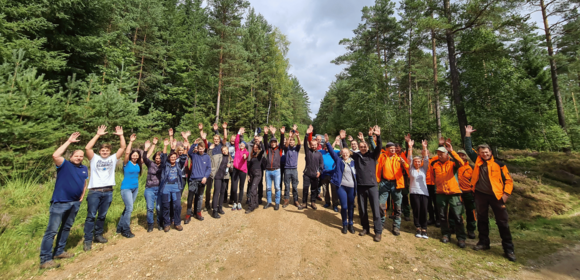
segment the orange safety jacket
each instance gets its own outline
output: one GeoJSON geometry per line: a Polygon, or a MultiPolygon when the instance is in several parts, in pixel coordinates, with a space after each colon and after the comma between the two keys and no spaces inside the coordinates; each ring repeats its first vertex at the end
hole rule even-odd
{"type": "Polygon", "coordinates": [[[434,180],[433,182],[432,171],[432,165],[431,165],[434,161],[438,161],[438,156],[436,155],[430,159],[429,162],[429,167],[428,171],[426,175],[426,184],[429,185],[435,185],[434,180]]]}
{"type": "Polygon", "coordinates": [[[469,162],[465,162],[464,165],[459,168],[457,173],[458,177],[459,184],[462,192],[471,192],[472,190],[471,182],[473,169],[472,168],[469,164],[469,162]]]}
{"type": "Polygon", "coordinates": [[[385,176],[387,168],[394,174],[397,185],[396,189],[405,189],[405,184],[403,174],[403,168],[409,168],[409,166],[406,162],[403,165],[400,161],[400,157],[396,154],[391,158],[386,150],[383,150],[377,162],[376,168],[377,182],[381,182],[383,180],[388,180],[385,176]]]}
{"type": "Polygon", "coordinates": [[[434,179],[437,194],[447,194],[445,195],[461,194],[462,192],[459,186],[457,179],[455,178],[455,174],[459,168],[465,163],[463,161],[454,150],[450,154],[450,159],[443,163],[439,160],[431,162],[432,171],[432,175],[434,179]]]}
{"type": "MultiPolygon", "coordinates": [[[[504,193],[511,194],[513,190],[513,181],[511,177],[507,168],[503,162],[496,161],[493,156],[487,162],[488,172],[493,191],[495,195],[498,200],[502,197],[504,193]]],[[[479,167],[483,164],[484,160],[479,156],[478,156],[473,170],[471,182],[472,190],[475,190],[475,187],[479,178],[479,167]]]]}

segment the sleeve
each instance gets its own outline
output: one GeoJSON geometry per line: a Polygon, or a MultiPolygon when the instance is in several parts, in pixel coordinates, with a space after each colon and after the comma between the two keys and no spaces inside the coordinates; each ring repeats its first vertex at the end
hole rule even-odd
{"type": "Polygon", "coordinates": [[[209,149],[209,148],[208,144],[207,139],[203,139],[203,141],[205,145],[205,150],[206,154],[207,152],[209,149]]]}
{"type": "Polygon", "coordinates": [[[324,162],[322,156],[322,154],[319,158],[319,167],[318,171],[321,173],[323,173],[324,169],[324,162]]]}
{"type": "Polygon", "coordinates": [[[207,165],[206,163],[204,175],[205,178],[209,178],[211,174],[211,158],[210,161],[209,160],[207,165]]]}
{"type": "Polygon", "coordinates": [[[197,146],[196,144],[192,144],[190,147],[190,149],[188,151],[188,156],[191,158],[193,158],[194,154],[193,156],[194,152],[193,151],[197,146]]]}
{"type": "Polygon", "coordinates": [[[462,166],[463,166],[464,162],[463,161],[454,150],[453,152],[452,150],[451,155],[451,160],[454,161],[454,165],[453,169],[454,173],[457,173],[458,169],[462,166]]]}
{"type": "MultiPolygon", "coordinates": [[[[267,133],[264,133],[263,140],[263,141],[260,142],[262,143],[268,143],[269,138],[267,133]]],[[[268,147],[263,147],[267,149],[268,149],[268,153],[269,151],[269,144],[268,147]]]]}
{"type": "Polygon", "coordinates": [[[513,190],[513,180],[507,168],[507,166],[503,165],[505,166],[501,167],[501,173],[504,186],[504,193],[511,195],[511,194],[513,190]]]}
{"type": "Polygon", "coordinates": [[[146,155],[146,152],[143,157],[142,156],[143,162],[148,168],[150,168],[152,162],[151,161],[146,155]]]}
{"type": "Polygon", "coordinates": [[[286,150],[285,139],[285,134],[281,133],[281,135],[280,142],[282,147],[286,150]]]}
{"type": "Polygon", "coordinates": [[[379,157],[381,153],[382,141],[380,135],[377,135],[377,144],[375,145],[373,140],[372,137],[368,136],[370,137],[370,143],[374,146],[373,149],[373,156],[376,161],[379,157]]]}
{"type": "Polygon", "coordinates": [[[167,156],[168,157],[166,153],[161,153],[161,157],[160,155],[161,161],[161,166],[165,166],[167,160],[167,156]]]}
{"type": "MultiPolygon", "coordinates": [[[[334,152],[329,152],[329,154],[330,154],[332,158],[335,163],[339,162],[339,158],[337,154],[334,152]]],[[[327,143],[324,144],[327,145],[327,149],[328,151],[332,151],[334,150],[331,145],[331,144],[327,142],[327,143]]]]}
{"type": "Polygon", "coordinates": [[[241,134],[236,134],[235,145],[234,143],[235,152],[237,153],[239,151],[240,135],[241,134]]]}
{"type": "Polygon", "coordinates": [[[476,162],[478,156],[473,149],[472,144],[471,137],[465,137],[464,142],[465,150],[469,158],[474,162],[476,162]]]}
{"type": "MultiPolygon", "coordinates": [[[[368,136],[369,140],[369,142],[373,150],[375,150],[377,147],[381,147],[382,147],[382,142],[381,145],[377,145],[374,141],[375,140],[371,137],[373,136],[368,136]]],[[[379,152],[379,156],[380,154],[381,153],[379,152]]],[[[380,149],[380,148],[379,149],[379,151],[381,150],[380,149]]],[[[378,140],[378,137],[377,138],[378,140]]]]}
{"type": "Polygon", "coordinates": [[[297,146],[296,144],[296,152],[299,153],[300,152],[301,146],[299,143],[297,146]]]}
{"type": "Polygon", "coordinates": [[[64,166],[64,165],[67,161],[68,160],[64,159],[60,166],[56,166],[57,169],[59,169],[64,166]]]}
{"type": "Polygon", "coordinates": [[[341,139],[341,145],[342,147],[341,148],[349,147],[347,145],[346,139],[341,139]]]}
{"type": "Polygon", "coordinates": [[[426,155],[423,159],[423,166],[421,168],[426,175],[429,169],[430,164],[429,163],[429,157],[426,155]]]}

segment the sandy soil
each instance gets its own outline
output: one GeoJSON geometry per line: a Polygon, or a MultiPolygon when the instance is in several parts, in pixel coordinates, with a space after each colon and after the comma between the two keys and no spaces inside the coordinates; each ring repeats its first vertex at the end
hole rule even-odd
{"type": "MultiPolygon", "coordinates": [[[[501,255],[501,245],[495,242],[491,251],[475,252],[470,249],[459,249],[454,243],[445,245],[439,242],[440,230],[433,227],[430,231],[432,238],[426,240],[415,238],[413,223],[404,221],[401,236],[395,237],[386,229],[381,243],[373,242],[373,233],[362,238],[358,234],[361,230],[360,221],[355,209],[355,227],[357,234],[341,235],[341,215],[319,205],[318,210],[309,209],[300,211],[292,205],[278,211],[259,209],[248,215],[241,211],[232,212],[228,206],[222,218],[217,220],[205,215],[205,221],[192,220],[181,233],[173,229],[167,233],[155,230],[148,234],[143,225],[133,222],[132,228],[137,237],[128,240],[109,231],[106,235],[110,240],[108,244],[94,244],[91,252],[81,253],[72,260],[63,261],[61,268],[47,271],[39,277],[45,279],[210,279],[271,279],[276,278],[353,279],[448,279],[452,278],[563,279],[580,278],[580,246],[556,254],[556,262],[540,269],[528,268],[505,272],[504,268],[508,263],[501,255]]],[[[301,156],[299,171],[303,170],[304,162],[301,156]]],[[[475,245],[475,240],[468,240],[469,247],[475,245]]],[[[387,229],[391,228],[391,221],[387,220],[387,229]]]]}

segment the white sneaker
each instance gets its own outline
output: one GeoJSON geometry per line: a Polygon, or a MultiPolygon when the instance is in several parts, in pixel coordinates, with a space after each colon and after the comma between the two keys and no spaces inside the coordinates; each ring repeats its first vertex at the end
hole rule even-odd
{"type": "Polygon", "coordinates": [[[429,238],[427,234],[427,232],[423,232],[421,236],[423,239],[428,239],[429,238]]]}
{"type": "Polygon", "coordinates": [[[242,206],[241,203],[238,203],[237,206],[237,210],[242,210],[242,206]]]}

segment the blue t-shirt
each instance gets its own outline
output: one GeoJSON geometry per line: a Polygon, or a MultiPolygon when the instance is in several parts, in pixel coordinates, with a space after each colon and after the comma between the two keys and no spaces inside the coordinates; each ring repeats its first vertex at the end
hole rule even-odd
{"type": "Polygon", "coordinates": [[[140,168],[138,164],[133,164],[133,162],[129,161],[124,167],[124,178],[121,185],[121,190],[126,189],[133,189],[138,188],[138,183],[140,168]]]}
{"type": "Polygon", "coordinates": [[[79,201],[82,195],[84,188],[86,179],[88,178],[88,168],[83,165],[76,166],[67,160],[64,160],[61,166],[57,166],[57,174],[55,186],[51,202],[64,202],[79,201]]]}

